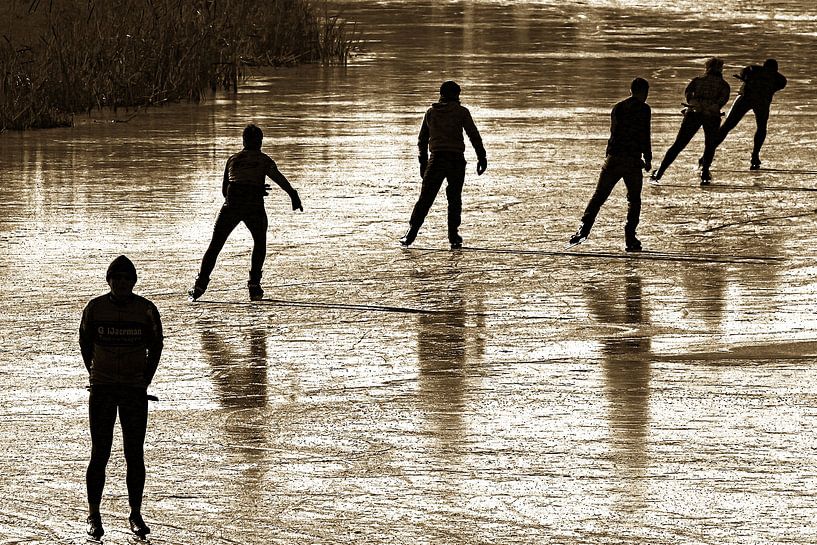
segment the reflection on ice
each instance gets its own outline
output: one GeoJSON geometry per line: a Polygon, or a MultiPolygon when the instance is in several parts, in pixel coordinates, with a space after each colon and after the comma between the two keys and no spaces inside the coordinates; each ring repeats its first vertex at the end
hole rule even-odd
{"type": "MultiPolygon", "coordinates": [[[[166,351],[153,388],[162,400],[151,407],[145,513],[158,542],[179,543],[679,543],[817,543],[812,513],[817,479],[813,462],[817,337],[813,190],[815,101],[810,84],[817,20],[812,3],[634,2],[362,2],[341,3],[364,34],[365,53],[347,67],[301,67],[259,76],[235,97],[223,94],[203,104],[157,108],[118,124],[82,117],[74,129],[0,135],[0,235],[0,393],[7,402],[1,426],[0,542],[66,543],[80,535],[87,434],[83,367],[75,343],[81,305],[105,286],[99,274],[113,256],[127,252],[141,272],[136,290],[156,302],[166,323],[166,351]],[[729,71],[774,55],[791,82],[775,99],[763,171],[746,171],[752,126],[745,121],[718,152],[714,186],[702,192],[693,167],[704,143],[694,139],[660,186],[644,189],[640,256],[622,251],[623,189],[615,189],[587,242],[572,253],[562,249],[596,181],[609,128],[609,110],[636,74],[650,79],[654,151],[665,150],[676,133],[681,88],[712,53],[725,57],[729,71]],[[204,304],[185,301],[219,208],[222,167],[244,125],[253,120],[265,129],[265,146],[300,191],[306,213],[293,216],[284,200],[268,199],[269,231],[263,302],[246,300],[248,233],[239,228],[225,246],[204,304]],[[432,208],[420,247],[401,252],[397,243],[416,193],[416,141],[420,116],[449,77],[463,84],[463,102],[479,120],[491,167],[477,179],[471,154],[464,188],[463,251],[447,251],[444,198],[432,208]]],[[[114,475],[106,492],[112,515],[128,509],[114,475]]],[[[111,529],[111,545],[124,541],[121,529],[111,529]]]]}

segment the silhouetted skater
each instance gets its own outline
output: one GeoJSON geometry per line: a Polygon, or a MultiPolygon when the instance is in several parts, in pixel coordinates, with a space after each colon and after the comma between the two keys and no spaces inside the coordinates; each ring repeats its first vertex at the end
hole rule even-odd
{"type": "Polygon", "coordinates": [[[719,131],[719,143],[723,141],[731,130],[735,127],[747,112],[753,110],[756,122],[756,129],[750,163],[750,170],[756,170],[760,168],[761,163],[759,154],[767,134],[767,126],[773,95],[786,86],[787,80],[778,70],[778,62],[774,59],[767,59],[762,66],[758,65],[751,65],[744,68],[736,77],[743,82],[736,98],[724,122],[719,131]]]}
{"type": "Polygon", "coordinates": [[[293,211],[303,209],[298,193],[283,174],[279,171],[274,161],[261,150],[263,135],[261,129],[251,123],[244,129],[242,138],[244,149],[227,160],[223,177],[222,190],[225,201],[216,220],[211,242],[203,257],[199,274],[193,288],[188,293],[191,300],[199,299],[206,291],[219,254],[231,233],[239,223],[243,222],[250,231],[254,241],[248,285],[250,299],[259,300],[264,296],[260,283],[266,252],[266,237],[268,222],[266,211],[264,207],[264,198],[271,188],[266,182],[266,176],[271,179],[290,196],[293,211]]]}
{"type": "Polygon", "coordinates": [[[662,178],[663,174],[702,126],[705,134],[705,150],[702,158],[699,162],[701,167],[701,185],[708,185],[711,180],[710,168],[718,142],[718,131],[720,123],[721,109],[727,102],[730,94],[730,85],[722,78],[723,62],[720,58],[712,57],[705,62],[706,71],[705,75],[694,78],[685,89],[686,106],[682,123],[675,141],[666,153],[657,171],[652,173],[650,181],[657,182],[662,178]]]}
{"type": "Polygon", "coordinates": [[[461,195],[464,182],[466,162],[464,155],[465,147],[463,136],[463,129],[468,136],[478,156],[477,174],[481,175],[487,169],[487,160],[481,137],[467,108],[459,105],[460,87],[455,81],[446,81],[441,85],[439,102],[432,105],[425,114],[418,139],[420,171],[422,182],[420,195],[413,209],[407,233],[400,239],[400,244],[406,247],[413,243],[442,185],[444,178],[448,181],[446,192],[448,203],[448,237],[452,249],[462,248],[462,239],[459,234],[462,206],[461,195]]]}
{"type": "Polygon", "coordinates": [[[642,250],[642,244],[636,236],[636,229],[639,223],[641,206],[641,193],[643,182],[642,169],[650,171],[652,158],[650,129],[651,117],[651,110],[646,101],[649,90],[649,84],[645,79],[638,77],[631,82],[631,96],[615,105],[611,112],[611,133],[606,150],[606,157],[594,192],[585,210],[578,231],[569,239],[568,246],[581,243],[588,237],[601,207],[605,202],[619,180],[623,178],[627,191],[628,210],[625,228],[625,251],[636,252],[642,250]]]}
{"type": "Polygon", "coordinates": [[[87,534],[98,540],[104,533],[100,513],[100,506],[105,480],[105,471],[111,452],[115,420],[118,412],[122,431],[124,452],[127,468],[126,479],[130,509],[129,522],[131,531],[143,538],[150,532],[142,517],[141,508],[145,480],[144,445],[148,415],[148,400],[147,389],[155,374],[163,348],[163,332],[159,314],[155,304],[132,292],[138,276],[133,264],[126,256],[118,256],[108,267],[106,279],[111,289],[109,293],[91,300],[83,311],[79,336],[81,352],[90,379],[89,418],[92,445],[91,458],[87,469],[86,480],[89,509],[87,534]]]}

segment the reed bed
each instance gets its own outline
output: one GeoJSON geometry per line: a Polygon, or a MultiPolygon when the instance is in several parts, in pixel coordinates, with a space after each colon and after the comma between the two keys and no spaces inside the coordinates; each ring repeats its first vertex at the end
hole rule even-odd
{"type": "Polygon", "coordinates": [[[248,66],[276,66],[303,63],[346,63],[356,44],[355,31],[337,16],[329,15],[326,7],[300,0],[11,0],[0,12],[0,131],[70,125],[75,114],[106,108],[132,108],[186,100],[201,101],[209,90],[223,89],[236,90],[248,66]]]}

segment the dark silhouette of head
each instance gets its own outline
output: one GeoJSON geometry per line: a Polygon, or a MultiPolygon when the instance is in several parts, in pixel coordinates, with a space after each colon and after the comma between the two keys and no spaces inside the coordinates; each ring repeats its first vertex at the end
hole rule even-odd
{"type": "Polygon", "coordinates": [[[763,67],[767,69],[768,70],[776,72],[778,71],[778,63],[776,59],[770,58],[765,60],[763,67]]]}
{"type": "Polygon", "coordinates": [[[131,280],[135,283],[137,280],[137,273],[134,265],[131,260],[124,255],[120,255],[112,261],[107,270],[106,275],[106,280],[110,280],[114,275],[121,275],[126,278],[131,280]]]}
{"type": "Polygon", "coordinates": [[[106,280],[115,299],[125,300],[131,296],[137,280],[137,273],[134,265],[125,255],[120,255],[112,261],[107,270],[106,275],[106,280]]]}
{"type": "Polygon", "coordinates": [[[715,73],[720,74],[723,70],[724,61],[720,58],[716,57],[712,57],[706,61],[705,65],[707,73],[715,73]]]}
{"type": "Polygon", "coordinates": [[[260,128],[253,124],[248,124],[245,128],[242,135],[243,145],[245,149],[254,150],[260,150],[262,145],[263,133],[260,128]]]}
{"type": "Polygon", "coordinates": [[[630,90],[633,97],[643,100],[646,100],[649,90],[649,84],[647,80],[641,77],[637,77],[632,80],[630,87],[630,90]]]}
{"type": "Polygon", "coordinates": [[[443,100],[448,101],[458,101],[461,90],[460,86],[456,82],[449,80],[441,84],[440,91],[440,95],[443,100]]]}

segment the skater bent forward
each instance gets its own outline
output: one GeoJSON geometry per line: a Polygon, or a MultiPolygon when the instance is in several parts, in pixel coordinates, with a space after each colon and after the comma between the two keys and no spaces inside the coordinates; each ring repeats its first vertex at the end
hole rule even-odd
{"type": "Polygon", "coordinates": [[[142,517],[141,508],[145,480],[144,447],[148,415],[148,401],[147,388],[151,383],[158,366],[163,347],[162,327],[158,311],[154,304],[132,292],[138,276],[133,264],[126,256],[119,256],[109,266],[106,277],[111,292],[90,301],[83,311],[79,337],[81,352],[90,379],[89,416],[92,450],[86,476],[89,511],[87,531],[90,537],[99,540],[104,533],[100,513],[100,506],[105,480],[105,473],[112,446],[114,426],[118,411],[122,431],[124,452],[127,468],[126,479],[130,509],[129,523],[132,532],[143,538],[150,532],[142,517]]]}
{"type": "Polygon", "coordinates": [[[651,181],[657,183],[662,177],[664,173],[701,127],[703,127],[705,136],[705,150],[703,156],[699,162],[701,167],[701,185],[708,185],[711,180],[710,168],[718,142],[718,132],[720,124],[721,110],[728,100],[731,86],[722,77],[723,60],[714,56],[706,61],[706,71],[705,75],[694,78],[685,89],[685,98],[687,102],[682,123],[674,142],[665,155],[658,169],[651,176],[651,181]]]}
{"type": "Polygon", "coordinates": [[[585,210],[578,230],[569,240],[569,246],[583,242],[589,235],[600,209],[607,199],[618,181],[623,178],[627,191],[628,210],[625,228],[625,243],[626,251],[634,252],[642,249],[641,243],[636,236],[636,229],[639,223],[641,206],[642,169],[649,171],[652,159],[650,130],[651,118],[651,110],[646,101],[650,85],[645,79],[637,77],[630,84],[631,96],[615,105],[611,113],[611,132],[606,151],[606,158],[599,177],[596,188],[585,210]]]}
{"type": "Polygon", "coordinates": [[[744,115],[750,110],[754,112],[756,123],[756,127],[750,164],[750,170],[759,170],[761,163],[759,155],[767,134],[767,126],[773,94],[786,87],[787,80],[778,70],[778,62],[774,59],[767,59],[762,66],[752,65],[745,67],[736,77],[743,82],[738,94],[719,132],[719,143],[723,141],[731,130],[735,128],[744,115]]]}
{"type": "Polygon", "coordinates": [[[243,131],[243,150],[231,156],[227,161],[223,177],[222,190],[225,201],[216,220],[211,242],[203,257],[199,274],[194,286],[188,293],[191,300],[199,299],[206,291],[219,254],[231,232],[243,221],[250,231],[253,238],[253,246],[248,285],[249,295],[252,300],[259,300],[264,296],[260,283],[266,252],[266,236],[268,221],[264,205],[264,199],[271,186],[264,184],[267,176],[289,195],[293,211],[303,209],[298,193],[283,174],[279,171],[275,162],[267,155],[261,151],[263,136],[261,129],[251,123],[243,131]]]}
{"type": "Polygon", "coordinates": [[[409,229],[400,240],[401,245],[407,247],[413,243],[441,187],[443,180],[447,179],[446,195],[448,200],[448,237],[452,249],[462,248],[462,239],[459,234],[462,206],[461,196],[464,182],[466,162],[464,156],[465,146],[463,138],[463,129],[468,136],[478,156],[477,174],[481,175],[487,169],[487,160],[481,137],[467,108],[459,105],[460,87],[455,81],[446,81],[441,85],[439,102],[432,105],[425,114],[418,139],[420,170],[422,180],[421,191],[410,218],[409,229]]]}

